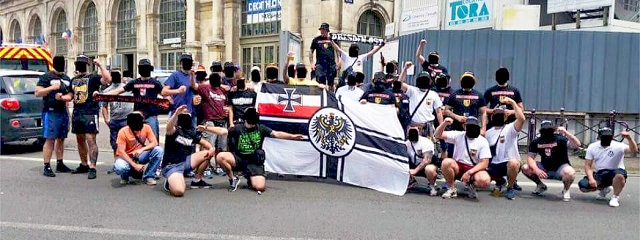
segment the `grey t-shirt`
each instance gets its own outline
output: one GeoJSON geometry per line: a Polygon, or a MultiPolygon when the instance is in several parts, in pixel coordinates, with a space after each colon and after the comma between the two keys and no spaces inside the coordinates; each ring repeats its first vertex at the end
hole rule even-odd
{"type": "MultiPolygon", "coordinates": [[[[118,102],[109,102],[108,105],[111,120],[122,120],[127,118],[127,115],[133,111],[134,103],[118,102]]],[[[113,83],[108,87],[101,92],[107,92],[115,89],[122,88],[126,85],[122,83],[113,83]]],[[[126,92],[120,95],[123,96],[133,96],[131,92],[126,92]]],[[[105,102],[101,102],[101,106],[105,106],[103,105],[108,103],[105,102]]]]}

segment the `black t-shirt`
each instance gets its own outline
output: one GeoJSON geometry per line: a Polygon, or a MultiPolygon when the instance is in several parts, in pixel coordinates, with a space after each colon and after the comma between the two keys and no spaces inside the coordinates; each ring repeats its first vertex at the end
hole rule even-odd
{"type": "Polygon", "coordinates": [[[50,87],[52,82],[60,82],[60,89],[49,92],[49,94],[43,97],[43,111],[49,111],[64,112],[67,110],[66,101],[60,101],[55,99],[55,95],[58,93],[66,94],[71,92],[71,80],[66,74],[58,75],[52,72],[47,72],[39,77],[39,82],[38,80],[37,86],[46,87],[44,88],[50,87]]]}
{"type": "Polygon", "coordinates": [[[435,78],[438,74],[442,73],[446,75],[449,75],[447,68],[439,64],[436,66],[432,66],[426,62],[425,63],[422,67],[424,72],[425,71],[428,72],[432,79],[436,79],[435,78]]]}
{"type": "Polygon", "coordinates": [[[184,131],[180,128],[176,126],[176,131],[171,135],[166,135],[165,144],[165,148],[164,155],[162,163],[162,168],[170,164],[176,164],[180,163],[185,162],[187,157],[193,153],[194,146],[200,142],[201,138],[201,134],[193,129],[191,130],[184,131]]]}
{"type": "MultiPolygon", "coordinates": [[[[475,90],[469,92],[459,89],[450,95],[449,98],[445,104],[450,107],[452,112],[458,115],[468,117],[472,116],[480,119],[480,108],[486,106],[485,100],[481,93],[475,90]]],[[[454,120],[454,123],[451,125],[451,129],[456,130],[463,130],[461,123],[454,120]]]]}
{"type": "MultiPolygon", "coordinates": [[[[501,97],[508,97],[512,99],[517,103],[521,103],[522,99],[520,93],[518,89],[509,85],[505,87],[500,86],[496,85],[485,91],[484,97],[488,104],[491,109],[499,107],[504,105],[507,109],[513,110],[510,104],[505,105],[500,103],[501,97]]],[[[516,119],[515,115],[508,116],[507,123],[511,123],[516,119]]],[[[490,120],[490,115],[489,118],[490,120]]]]}
{"type": "Polygon", "coordinates": [[[316,63],[326,66],[335,66],[335,54],[334,49],[330,42],[331,40],[327,37],[321,35],[316,37],[312,40],[311,47],[312,50],[315,50],[316,58],[316,63]]]}
{"type": "Polygon", "coordinates": [[[555,135],[555,137],[550,139],[537,138],[532,141],[529,146],[529,154],[539,154],[541,157],[541,162],[544,168],[549,171],[556,171],[561,165],[566,164],[570,164],[568,157],[568,140],[566,137],[559,135],[555,135]]]}
{"type": "Polygon", "coordinates": [[[247,129],[244,124],[240,124],[235,126],[229,133],[228,138],[228,143],[229,151],[235,154],[240,157],[245,158],[251,158],[257,149],[261,149],[264,138],[271,136],[273,130],[261,124],[259,124],[255,127],[251,129],[247,129]]]}
{"type": "Polygon", "coordinates": [[[395,105],[396,103],[396,98],[394,94],[390,91],[387,89],[381,92],[376,90],[375,87],[374,88],[364,93],[361,98],[367,100],[367,102],[385,105],[391,105],[391,104],[395,105]]]}
{"type": "Polygon", "coordinates": [[[72,78],[72,91],[74,95],[73,101],[74,105],[74,114],[91,115],[97,115],[99,111],[99,107],[98,102],[94,101],[93,93],[99,91],[101,84],[101,76],[93,73],[86,75],[80,75],[72,78]]]}
{"type": "MultiPolygon", "coordinates": [[[[133,94],[133,96],[140,96],[153,98],[157,98],[161,92],[163,87],[161,83],[156,79],[152,78],[145,80],[139,78],[134,80],[130,81],[124,86],[124,90],[133,94]]],[[[146,117],[153,116],[157,116],[161,109],[157,106],[152,104],[138,103],[134,103],[134,110],[143,112],[146,117]]]]}
{"type": "Polygon", "coordinates": [[[257,94],[256,92],[248,90],[243,91],[229,92],[227,96],[228,100],[232,107],[234,116],[234,120],[244,119],[244,112],[247,108],[254,107],[256,102],[257,94]]]}

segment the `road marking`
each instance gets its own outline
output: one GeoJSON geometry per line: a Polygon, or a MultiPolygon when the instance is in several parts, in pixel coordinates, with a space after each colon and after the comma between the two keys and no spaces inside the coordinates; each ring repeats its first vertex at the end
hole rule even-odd
{"type": "Polygon", "coordinates": [[[240,235],[218,234],[214,233],[210,234],[187,232],[168,232],[152,231],[132,230],[120,229],[100,228],[96,228],[72,226],[27,223],[11,222],[0,222],[0,227],[7,228],[34,230],[56,231],[61,232],[84,233],[107,235],[118,235],[123,236],[144,237],[148,238],[153,237],[179,239],[259,239],[311,239],[309,238],[292,238],[272,237],[262,236],[240,235]]]}
{"type": "MultiPolygon", "coordinates": [[[[28,157],[10,156],[0,156],[0,159],[7,160],[17,160],[28,161],[43,162],[43,159],[41,158],[28,157]]],[[[79,164],[82,162],[78,160],[64,160],[65,163],[78,164],[79,164]]],[[[103,162],[97,162],[97,165],[102,165],[105,163],[103,162]]]]}

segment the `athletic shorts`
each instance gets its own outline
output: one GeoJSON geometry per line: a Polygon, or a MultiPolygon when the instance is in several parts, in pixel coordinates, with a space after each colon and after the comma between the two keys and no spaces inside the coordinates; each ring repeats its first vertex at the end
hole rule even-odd
{"type": "Polygon", "coordinates": [[[72,133],[77,134],[97,134],[99,131],[99,126],[98,115],[90,115],[78,114],[74,114],[72,118],[72,133]]]}
{"type": "Polygon", "coordinates": [[[246,159],[244,159],[233,153],[235,160],[236,165],[233,169],[234,172],[241,172],[245,177],[258,176],[266,176],[265,170],[264,169],[264,165],[259,165],[251,163],[246,159]]]}
{"type": "Polygon", "coordinates": [[[465,173],[474,167],[473,165],[469,165],[462,163],[456,161],[457,164],[459,169],[458,173],[455,177],[455,179],[460,180],[464,174],[465,173]]]}
{"type": "Polygon", "coordinates": [[[174,173],[178,173],[183,174],[191,172],[193,170],[191,166],[191,156],[187,156],[187,158],[184,162],[180,163],[170,164],[166,165],[162,170],[162,174],[165,178],[169,178],[170,175],[174,173]]]}
{"type": "Polygon", "coordinates": [[[66,139],[69,131],[69,117],[67,112],[62,112],[46,111],[42,113],[43,129],[43,137],[46,139],[66,139]]]}
{"type": "MultiPolygon", "coordinates": [[[[227,137],[225,136],[219,136],[215,134],[205,131],[204,131],[202,135],[206,140],[216,148],[216,150],[225,150],[227,147],[227,137]]],[[[212,126],[224,128],[228,128],[228,125],[226,121],[222,120],[216,120],[212,121],[206,121],[205,124],[207,126],[212,126]]]]}
{"type": "Polygon", "coordinates": [[[570,165],[565,163],[566,164],[561,165],[558,169],[554,171],[546,170],[543,166],[541,162],[537,162],[537,164],[538,168],[544,171],[547,175],[548,176],[547,179],[562,180],[562,178],[561,174],[564,168],[566,167],[570,167],[570,165]]]}
{"type": "Polygon", "coordinates": [[[501,178],[505,176],[507,176],[507,172],[508,166],[507,168],[508,162],[509,161],[501,163],[495,164],[490,164],[488,168],[487,167],[487,171],[492,178],[501,178]]]}
{"type": "Polygon", "coordinates": [[[327,85],[332,86],[334,85],[334,81],[336,76],[336,71],[335,66],[332,66],[320,64],[316,64],[316,79],[318,83],[327,85]]]}
{"type": "Polygon", "coordinates": [[[626,180],[627,178],[627,173],[625,169],[617,168],[619,169],[603,169],[598,171],[594,173],[594,177],[597,183],[597,187],[592,187],[589,185],[589,181],[586,176],[581,180],[580,180],[578,184],[579,188],[583,189],[592,190],[600,189],[612,186],[613,178],[618,174],[622,174],[626,180]]]}

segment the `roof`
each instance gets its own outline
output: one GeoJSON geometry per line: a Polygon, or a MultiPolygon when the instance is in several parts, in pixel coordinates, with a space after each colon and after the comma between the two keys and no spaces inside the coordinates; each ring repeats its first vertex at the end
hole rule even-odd
{"type": "Polygon", "coordinates": [[[0,69],[0,76],[5,76],[24,75],[40,75],[45,74],[42,72],[35,71],[19,70],[8,70],[0,69]]]}

